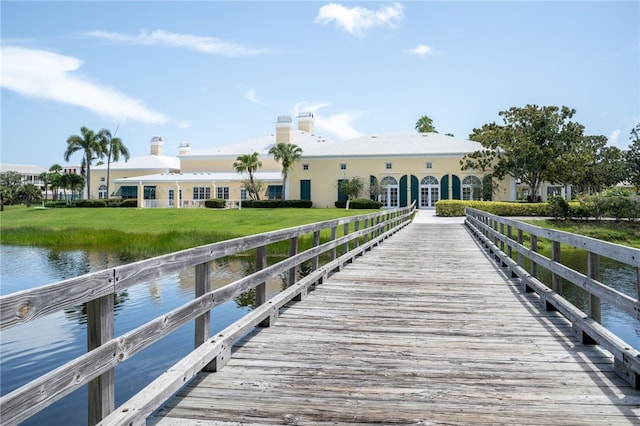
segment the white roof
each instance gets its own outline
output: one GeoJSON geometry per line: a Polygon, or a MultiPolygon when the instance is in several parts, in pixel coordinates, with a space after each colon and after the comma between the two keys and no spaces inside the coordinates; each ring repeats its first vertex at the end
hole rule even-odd
{"type": "Polygon", "coordinates": [[[387,157],[400,156],[454,156],[462,155],[482,149],[482,145],[476,142],[436,133],[402,133],[398,134],[392,134],[370,135],[354,138],[325,147],[314,147],[303,152],[303,157],[349,157],[353,156],[362,157],[383,156],[387,157]]]}
{"type": "MultiPolygon", "coordinates": [[[[180,161],[177,157],[150,155],[131,158],[129,161],[121,161],[110,163],[110,170],[132,170],[149,169],[160,170],[164,169],[169,170],[180,170],[180,161]]],[[[107,164],[105,163],[100,165],[92,165],[92,170],[107,170],[107,164]]]]}
{"type": "MultiPolygon", "coordinates": [[[[462,155],[482,149],[481,143],[436,133],[407,133],[372,135],[362,136],[342,141],[337,141],[299,130],[293,130],[294,137],[292,142],[302,148],[302,158],[323,157],[372,157],[383,156],[387,157],[400,156],[455,156],[462,155]]],[[[262,155],[267,155],[270,148],[275,145],[275,135],[269,135],[238,143],[221,146],[199,151],[194,151],[179,157],[219,158],[224,157],[235,158],[239,155],[256,152],[262,155]]]]}
{"type": "MultiPolygon", "coordinates": [[[[123,184],[145,182],[143,183],[190,182],[208,182],[213,183],[237,181],[239,179],[243,179],[249,177],[246,174],[242,175],[235,173],[197,172],[192,173],[166,173],[116,179],[113,182],[123,184]]],[[[255,179],[265,181],[282,181],[282,176],[280,172],[257,172],[253,174],[255,179]]]]}
{"type": "MultiPolygon", "coordinates": [[[[268,156],[268,150],[276,144],[276,136],[272,134],[232,144],[225,145],[197,151],[192,151],[186,154],[180,156],[181,158],[190,157],[231,157],[234,159],[240,155],[256,152],[260,155],[268,156]]],[[[293,138],[292,143],[302,148],[304,154],[308,150],[314,149],[314,147],[328,146],[339,143],[328,138],[299,130],[293,130],[293,138]]]]}
{"type": "Polygon", "coordinates": [[[0,163],[0,172],[15,171],[21,174],[38,175],[49,170],[40,166],[34,165],[18,164],[4,163],[0,163]]]}

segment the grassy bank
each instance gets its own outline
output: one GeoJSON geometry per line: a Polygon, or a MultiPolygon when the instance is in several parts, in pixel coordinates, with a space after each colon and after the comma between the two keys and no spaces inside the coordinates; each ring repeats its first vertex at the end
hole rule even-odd
{"type": "Polygon", "coordinates": [[[640,222],[636,221],[632,222],[626,221],[602,220],[579,221],[565,220],[552,220],[527,220],[526,222],[541,227],[555,229],[614,243],[636,248],[640,248],[640,222]]]}
{"type": "Polygon", "coordinates": [[[138,258],[148,257],[233,238],[347,216],[363,214],[371,212],[367,210],[313,209],[247,209],[237,210],[181,209],[69,208],[47,209],[19,206],[8,206],[0,215],[0,243],[11,245],[24,245],[55,248],[63,250],[75,249],[108,251],[138,258]]]}

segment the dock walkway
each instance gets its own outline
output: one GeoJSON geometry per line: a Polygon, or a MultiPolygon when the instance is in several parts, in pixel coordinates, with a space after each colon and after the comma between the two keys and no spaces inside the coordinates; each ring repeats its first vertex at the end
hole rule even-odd
{"type": "Polygon", "coordinates": [[[433,221],[429,216],[417,220],[324,282],[300,301],[283,310],[274,325],[251,332],[234,349],[232,358],[219,373],[202,373],[146,422],[155,425],[235,425],[386,424],[597,425],[640,424],[640,393],[613,374],[613,358],[599,347],[583,345],[572,338],[571,325],[560,314],[542,309],[534,293],[522,293],[477,244],[460,220],[433,221]]]}

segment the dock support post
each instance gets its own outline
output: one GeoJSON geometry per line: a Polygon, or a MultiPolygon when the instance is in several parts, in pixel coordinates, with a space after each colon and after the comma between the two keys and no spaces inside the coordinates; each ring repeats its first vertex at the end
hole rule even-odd
{"type": "MultiPolygon", "coordinates": [[[[87,350],[90,351],[98,347],[112,339],[114,335],[114,294],[112,293],[93,300],[87,303],[87,350]]],[[[88,424],[93,425],[98,423],[105,417],[115,409],[115,383],[114,368],[108,370],[88,383],[88,424]]]]}

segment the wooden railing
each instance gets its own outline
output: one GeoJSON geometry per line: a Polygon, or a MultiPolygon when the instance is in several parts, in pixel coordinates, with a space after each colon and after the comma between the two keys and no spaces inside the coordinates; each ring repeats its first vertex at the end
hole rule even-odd
{"type": "Polygon", "coordinates": [[[89,394],[89,424],[114,425],[144,424],[146,417],[201,370],[217,371],[228,361],[234,341],[256,326],[268,326],[277,318],[279,309],[292,300],[299,300],[305,296],[310,286],[320,283],[329,275],[410,223],[414,209],[414,205],[404,208],[333,220],[270,232],[198,247],[100,271],[29,290],[0,297],[0,330],[19,326],[28,322],[83,303],[87,303],[87,333],[88,349],[86,353],[7,394],[0,397],[0,417],[3,425],[14,425],[30,417],[65,396],[88,384],[89,394]],[[122,335],[114,336],[114,295],[122,290],[195,266],[195,299],[122,335]],[[145,348],[163,338],[189,321],[195,321],[195,349],[188,355],[116,410],[114,368],[145,348]],[[212,260],[253,250],[256,254],[256,272],[218,289],[211,290],[209,265],[212,260]],[[255,289],[255,309],[233,324],[210,337],[210,312],[215,307],[251,289],[255,289]],[[267,246],[283,241],[289,241],[289,257],[268,267],[266,260],[267,246]],[[288,287],[270,299],[266,300],[266,280],[288,272],[288,287]],[[311,272],[297,281],[297,268],[304,262],[311,262],[311,272]],[[304,238],[312,240],[312,248],[299,252],[299,244],[304,238]]]}
{"type": "Polygon", "coordinates": [[[500,264],[510,272],[512,277],[519,278],[523,291],[537,293],[544,308],[548,310],[557,310],[571,322],[574,334],[583,343],[599,345],[613,354],[615,373],[636,388],[640,390],[640,353],[601,324],[600,303],[606,302],[619,312],[623,312],[640,321],[640,250],[566,232],[544,228],[494,215],[476,209],[466,208],[466,224],[500,264]],[[600,257],[605,257],[632,267],[636,273],[636,297],[630,297],[600,282],[600,257]],[[587,275],[561,264],[561,245],[585,250],[587,257],[587,275]],[[563,284],[561,278],[587,292],[586,313],[563,297],[563,284]],[[539,239],[547,240],[551,245],[551,259],[538,253],[539,239]],[[550,287],[539,280],[540,268],[546,269],[551,275],[550,287]],[[529,247],[523,244],[528,239],[529,247]]]}

